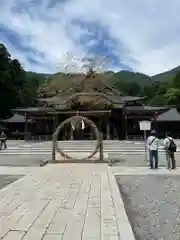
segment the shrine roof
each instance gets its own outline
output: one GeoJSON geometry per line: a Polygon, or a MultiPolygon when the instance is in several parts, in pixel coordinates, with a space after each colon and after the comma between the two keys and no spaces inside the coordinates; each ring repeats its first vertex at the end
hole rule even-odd
{"type": "Polygon", "coordinates": [[[32,113],[43,113],[50,112],[54,112],[56,111],[52,108],[48,107],[28,107],[26,108],[22,108],[12,109],[13,112],[17,112],[21,114],[24,114],[29,112],[32,113]]]}
{"type": "Polygon", "coordinates": [[[172,122],[180,122],[180,114],[176,108],[172,108],[163,113],[159,115],[156,119],[157,122],[169,122],[167,121],[172,122]]]}
{"type": "Polygon", "coordinates": [[[144,111],[153,111],[151,112],[160,111],[164,111],[170,108],[169,106],[147,106],[143,105],[141,106],[126,106],[125,108],[127,112],[131,112],[144,111]]]}
{"type": "MultiPolygon", "coordinates": [[[[25,123],[25,117],[16,113],[12,116],[12,117],[7,119],[1,120],[1,122],[12,123],[25,123]]],[[[30,119],[28,119],[28,122],[32,122],[32,120],[30,119]]]]}
{"type": "MultiPolygon", "coordinates": [[[[71,83],[69,87],[67,86],[61,89],[57,95],[56,93],[56,96],[49,98],[42,98],[36,99],[40,102],[47,104],[48,106],[52,106],[54,105],[58,106],[58,109],[67,109],[67,102],[68,100],[73,98],[73,96],[77,96],[78,94],[78,98],[82,98],[86,95],[86,101],[92,101],[90,94],[96,94],[103,97],[103,94],[106,98],[108,102],[108,100],[114,104],[116,109],[118,104],[122,105],[126,102],[136,101],[144,99],[143,97],[126,96],[121,92],[114,87],[112,83],[106,79],[102,79],[102,75],[98,74],[97,75],[92,71],[88,71],[87,75],[77,76],[79,77],[71,81],[71,83]],[[90,98],[89,100],[88,99],[88,93],[90,98]]],[[[95,103],[96,102],[96,98],[94,98],[95,103]]]]}
{"type": "MultiPolygon", "coordinates": [[[[70,110],[68,111],[66,110],[62,111],[59,112],[58,110],[56,113],[58,115],[59,113],[72,116],[73,115],[77,115],[77,114],[82,116],[91,115],[97,116],[98,114],[98,116],[101,115],[106,115],[111,113],[111,110],[89,110],[85,111],[87,110],[79,110],[81,111],[70,110]]],[[[54,115],[53,112],[52,114],[54,115]]]]}
{"type": "MultiPolygon", "coordinates": [[[[73,97],[73,95],[63,96],[59,94],[58,95],[51,98],[48,98],[38,99],[38,101],[42,102],[50,106],[60,109],[65,109],[67,108],[67,104],[66,104],[68,99],[72,97],[73,97]]],[[[107,96],[112,103],[113,103],[115,107],[118,105],[122,106],[124,104],[127,102],[140,101],[144,99],[144,97],[126,96],[114,95],[110,95],[106,94],[106,98],[107,96]]],[[[80,94],[84,95],[85,96],[89,94],[89,97],[92,94],[97,95],[95,94],[99,95],[98,94],[103,96],[103,93],[93,92],[95,93],[90,93],[86,92],[88,93],[77,93],[77,95],[80,94]]],[[[75,97],[76,94],[74,94],[75,97]]]]}
{"type": "Polygon", "coordinates": [[[139,101],[144,99],[147,97],[143,97],[131,96],[122,96],[121,98],[124,102],[128,102],[131,101],[129,102],[134,101],[139,101]]]}

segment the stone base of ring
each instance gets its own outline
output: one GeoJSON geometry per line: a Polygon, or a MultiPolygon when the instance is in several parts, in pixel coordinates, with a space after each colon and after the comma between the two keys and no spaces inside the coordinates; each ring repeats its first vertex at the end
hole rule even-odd
{"type": "MultiPolygon", "coordinates": [[[[66,162],[64,161],[69,162],[82,162],[81,158],[82,159],[86,159],[86,157],[90,155],[90,152],[68,152],[66,153],[74,159],[69,159],[63,156],[58,152],[56,152],[55,160],[59,162],[66,162]]],[[[85,160],[85,161],[92,162],[100,162],[100,157],[100,155],[99,151],[90,159],[85,160]]],[[[107,162],[108,160],[108,153],[104,152],[103,155],[104,153],[104,157],[103,159],[105,160],[101,161],[102,162],[107,162]]]]}

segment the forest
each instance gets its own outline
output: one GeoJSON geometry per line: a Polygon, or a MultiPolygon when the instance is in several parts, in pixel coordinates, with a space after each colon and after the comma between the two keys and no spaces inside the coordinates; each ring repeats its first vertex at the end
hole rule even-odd
{"type": "MultiPolygon", "coordinates": [[[[53,83],[61,82],[60,87],[67,84],[73,76],[73,74],[58,73],[56,74],[48,75],[41,73],[28,72],[23,69],[22,65],[18,59],[13,59],[6,46],[0,43],[0,120],[8,117],[12,115],[11,109],[26,106],[33,106],[36,104],[36,100],[42,92],[50,91],[49,90],[53,83]]],[[[127,71],[113,72],[107,72],[100,74],[103,79],[108,78],[108,81],[117,89],[124,94],[132,96],[147,96],[144,103],[150,105],[175,105],[178,109],[180,106],[180,66],[167,72],[151,77],[141,73],[136,73],[127,71]]],[[[56,88],[56,84],[54,84],[52,88],[56,88]]],[[[60,90],[58,86],[56,90],[60,90]]]]}

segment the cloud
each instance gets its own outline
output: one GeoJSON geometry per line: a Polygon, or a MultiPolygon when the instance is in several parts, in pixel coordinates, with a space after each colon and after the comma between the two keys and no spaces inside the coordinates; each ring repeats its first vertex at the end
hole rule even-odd
{"type": "Polygon", "coordinates": [[[69,53],[68,58],[75,56],[71,69],[74,71],[79,70],[82,65],[81,59],[85,57],[92,57],[98,54],[107,55],[112,61],[108,67],[116,70],[127,69],[152,75],[161,72],[166,71],[176,66],[180,65],[180,47],[179,43],[180,31],[180,14],[179,16],[180,3],[178,0],[166,1],[160,0],[156,1],[140,0],[132,1],[134,0],[92,0],[90,1],[78,0],[1,0],[0,17],[0,41],[6,45],[12,55],[20,60],[25,69],[40,72],[54,72],[63,70],[67,60],[66,52],[69,53]]]}

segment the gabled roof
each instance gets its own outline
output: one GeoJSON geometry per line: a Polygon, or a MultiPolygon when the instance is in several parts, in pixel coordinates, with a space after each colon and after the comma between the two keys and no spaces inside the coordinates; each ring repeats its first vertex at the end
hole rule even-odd
{"type": "Polygon", "coordinates": [[[122,96],[121,98],[124,102],[128,102],[131,101],[129,102],[134,101],[138,101],[143,100],[147,97],[143,97],[131,96],[122,96]]]}
{"type": "Polygon", "coordinates": [[[84,98],[86,98],[86,102],[91,102],[93,94],[94,96],[94,103],[98,101],[96,101],[96,96],[98,96],[102,98],[106,98],[107,102],[108,100],[115,106],[113,107],[118,107],[118,104],[122,106],[125,102],[129,102],[136,101],[144,99],[145,98],[134,97],[130,96],[126,96],[122,93],[116,89],[109,83],[104,79],[102,79],[102,75],[96,74],[95,76],[93,71],[88,71],[87,75],[83,75],[77,79],[68,87],[61,89],[57,95],[51,98],[44,98],[36,99],[40,102],[44,103],[49,106],[58,106],[58,109],[65,109],[69,107],[69,99],[73,100],[79,98],[80,102],[84,102],[84,98]],[[89,95],[89,99],[88,101],[88,97],[89,95]]]}
{"type": "MultiPolygon", "coordinates": [[[[10,118],[8,119],[1,120],[1,122],[12,123],[25,123],[25,117],[16,113],[10,118]]],[[[28,122],[32,122],[32,120],[30,119],[28,119],[28,122]]]]}
{"type": "Polygon", "coordinates": [[[142,105],[140,106],[126,106],[125,108],[127,112],[138,112],[136,111],[140,112],[138,111],[145,112],[155,112],[162,111],[160,112],[164,111],[163,112],[167,110],[168,109],[170,108],[167,106],[163,107],[159,106],[160,107],[156,106],[150,106],[142,105]]]}
{"type": "Polygon", "coordinates": [[[108,94],[124,96],[124,94],[119,91],[112,86],[104,79],[103,80],[101,74],[96,74],[93,70],[89,70],[88,73],[82,76],[80,76],[73,81],[72,82],[73,84],[69,87],[62,89],[61,94],[64,95],[72,95],[73,93],[82,92],[95,92],[108,93],[108,94]]]}
{"type": "Polygon", "coordinates": [[[180,113],[178,112],[176,108],[172,108],[167,111],[159,115],[156,119],[157,122],[168,122],[166,121],[179,122],[180,120],[180,113]]]}
{"type": "Polygon", "coordinates": [[[52,108],[48,107],[28,107],[26,108],[22,108],[12,109],[13,112],[16,112],[20,114],[29,113],[39,114],[40,113],[54,112],[56,111],[52,108]]]}

